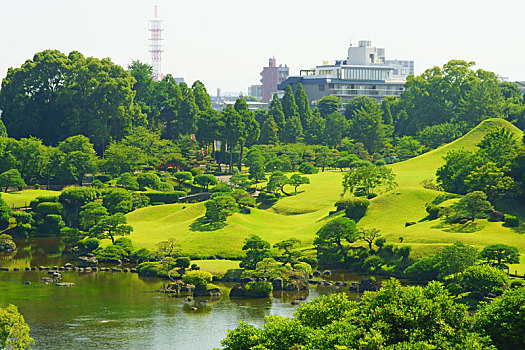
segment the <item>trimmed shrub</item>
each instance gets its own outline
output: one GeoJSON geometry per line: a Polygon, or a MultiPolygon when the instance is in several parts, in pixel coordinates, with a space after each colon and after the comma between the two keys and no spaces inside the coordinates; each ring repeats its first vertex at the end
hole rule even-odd
{"type": "Polygon", "coordinates": [[[276,194],[272,193],[260,192],[257,198],[257,199],[260,203],[268,205],[272,205],[276,203],[277,202],[279,198],[276,194]]]}
{"type": "Polygon", "coordinates": [[[508,227],[515,227],[519,226],[519,219],[515,216],[507,214],[505,214],[504,225],[508,227]]]}
{"type": "Polygon", "coordinates": [[[210,192],[214,193],[219,192],[232,192],[232,190],[231,186],[230,186],[224,182],[219,182],[218,184],[211,188],[210,192]]]}
{"type": "Polygon", "coordinates": [[[469,291],[482,293],[484,295],[494,292],[498,289],[503,288],[507,281],[507,276],[502,270],[488,265],[479,265],[468,267],[463,273],[463,281],[465,286],[469,291]]]}
{"type": "Polygon", "coordinates": [[[82,237],[82,235],[78,229],[67,227],[65,227],[60,230],[60,235],[62,239],[63,242],[69,244],[74,244],[78,242],[82,237]]]}
{"type": "Polygon", "coordinates": [[[88,237],[90,238],[85,238],[81,240],[77,243],[77,248],[83,253],[91,253],[96,249],[98,248],[100,243],[99,240],[93,237],[88,237]]]}
{"type": "Polygon", "coordinates": [[[168,271],[165,266],[161,264],[158,262],[143,262],[137,267],[139,276],[154,277],[167,278],[168,276],[168,271]]]}
{"type": "Polygon", "coordinates": [[[186,272],[183,276],[183,281],[187,284],[191,284],[197,286],[201,286],[206,285],[212,281],[212,274],[206,271],[194,270],[196,271],[190,271],[186,272]]]}
{"type": "Polygon", "coordinates": [[[201,174],[203,174],[203,169],[200,167],[195,167],[191,169],[190,170],[191,173],[194,177],[201,174]]]}
{"type": "Polygon", "coordinates": [[[159,191],[166,192],[173,192],[174,188],[173,185],[170,184],[165,182],[161,182],[158,186],[157,188],[159,191]]]}
{"type": "Polygon", "coordinates": [[[446,288],[452,296],[457,296],[462,293],[462,289],[460,285],[456,283],[452,283],[448,285],[447,284],[446,288]]]}
{"type": "Polygon", "coordinates": [[[345,210],[345,215],[356,222],[360,220],[361,218],[365,216],[367,209],[370,204],[369,200],[365,198],[352,198],[348,204],[348,205],[345,210]]]}
{"type": "Polygon", "coordinates": [[[192,260],[188,257],[178,257],[177,259],[176,257],[175,264],[177,266],[175,267],[187,269],[186,268],[190,267],[191,261],[192,260]]]}
{"type": "Polygon", "coordinates": [[[43,215],[51,215],[49,214],[61,215],[62,213],[63,207],[61,203],[49,202],[43,202],[39,204],[38,204],[35,210],[38,214],[43,215]]]}
{"type": "Polygon", "coordinates": [[[303,174],[314,174],[318,173],[318,170],[312,163],[308,162],[303,162],[299,167],[299,172],[303,174]]]}
{"type": "Polygon", "coordinates": [[[429,219],[432,220],[438,219],[440,211],[440,207],[434,204],[427,204],[426,206],[426,210],[429,215],[429,219]]]}
{"type": "Polygon", "coordinates": [[[57,196],[40,196],[30,202],[30,206],[32,210],[36,210],[36,208],[40,203],[49,202],[50,202],[54,203],[59,202],[59,197],[57,196]]]}
{"type": "Polygon", "coordinates": [[[510,283],[510,287],[511,289],[520,288],[524,287],[525,283],[523,280],[517,280],[515,279],[510,283]]]}
{"type": "Polygon", "coordinates": [[[11,236],[6,234],[2,234],[1,236],[0,234],[0,252],[12,252],[17,250],[17,249],[16,245],[11,236]]]}
{"type": "Polygon", "coordinates": [[[121,246],[114,244],[116,245],[110,245],[104,248],[99,247],[94,253],[99,260],[106,261],[118,261],[129,255],[121,246]]]}
{"type": "Polygon", "coordinates": [[[130,260],[135,263],[141,263],[150,260],[151,255],[150,251],[146,248],[142,248],[132,252],[129,257],[130,260]]]}
{"type": "Polygon", "coordinates": [[[345,210],[349,205],[352,199],[348,198],[342,198],[337,201],[336,202],[334,205],[336,207],[336,211],[345,210]]]}
{"type": "Polygon", "coordinates": [[[303,272],[307,275],[313,274],[312,273],[312,268],[308,263],[304,262],[298,262],[293,265],[293,269],[299,271],[303,272]]]}
{"type": "Polygon", "coordinates": [[[245,289],[245,295],[248,297],[258,298],[262,298],[269,297],[273,291],[273,287],[271,283],[266,281],[253,281],[255,282],[250,282],[246,284],[245,289]]]}
{"type": "Polygon", "coordinates": [[[117,239],[116,239],[114,243],[114,245],[120,246],[122,248],[126,251],[126,255],[129,255],[134,249],[131,239],[130,239],[126,237],[121,237],[117,239]]]}
{"type": "Polygon", "coordinates": [[[179,201],[180,195],[181,192],[186,193],[182,191],[174,191],[170,192],[148,192],[143,194],[149,198],[151,203],[159,203],[161,202],[165,204],[171,204],[176,203],[179,201]]]}
{"type": "Polygon", "coordinates": [[[57,214],[49,214],[42,219],[37,221],[36,234],[39,235],[59,235],[61,230],[65,225],[64,221],[62,220],[62,216],[57,214]]]}
{"type": "Polygon", "coordinates": [[[106,187],[106,186],[102,181],[98,180],[94,180],[91,184],[91,187],[99,189],[102,189],[106,187]]]}
{"type": "Polygon", "coordinates": [[[157,190],[161,182],[160,178],[155,174],[153,173],[150,172],[146,173],[142,173],[137,175],[137,181],[141,190],[143,190],[147,187],[157,190]]]}

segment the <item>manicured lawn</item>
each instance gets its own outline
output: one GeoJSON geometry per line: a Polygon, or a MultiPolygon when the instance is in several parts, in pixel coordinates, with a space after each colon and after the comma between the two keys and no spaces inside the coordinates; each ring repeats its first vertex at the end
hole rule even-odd
{"type": "MultiPolygon", "coordinates": [[[[299,186],[299,193],[282,199],[273,207],[266,209],[253,209],[250,215],[235,214],[227,220],[227,226],[211,230],[199,224],[199,220],[205,213],[204,203],[164,205],[140,209],[127,215],[129,223],[136,229],[130,237],[136,246],[152,248],[158,241],[174,236],[181,244],[183,254],[206,257],[213,255],[222,258],[241,256],[243,241],[251,234],[256,234],[272,243],[292,237],[302,240],[304,247],[311,246],[316,232],[326,221],[342,191],[341,181],[344,173],[336,170],[308,176],[311,184],[299,186]]],[[[399,187],[372,200],[367,215],[359,222],[359,226],[379,229],[388,242],[399,245],[410,245],[414,256],[419,257],[431,255],[446,245],[460,240],[480,249],[489,244],[502,243],[517,246],[525,255],[525,225],[515,229],[504,227],[500,224],[479,220],[478,224],[481,229],[474,232],[465,232],[442,224],[440,220],[428,221],[424,205],[443,193],[422,188],[421,181],[435,177],[436,169],[443,164],[443,157],[451,150],[464,149],[473,150],[486,133],[501,127],[508,128],[521,139],[523,133],[511,124],[501,119],[492,119],[484,122],[463,137],[449,144],[410,160],[392,165],[399,187]],[[414,221],[416,225],[405,227],[406,221],[414,221]],[[399,237],[403,238],[402,244],[399,237]]],[[[525,210],[508,203],[497,206],[504,212],[516,214],[525,223],[525,210]]],[[[525,274],[525,257],[523,263],[510,269],[525,274]]],[[[284,190],[293,194],[293,187],[287,185],[284,190]]],[[[213,260],[222,262],[226,260],[213,260]]]]}
{"type": "Polygon", "coordinates": [[[40,196],[56,196],[60,195],[61,191],[39,190],[25,190],[23,191],[19,191],[4,193],[1,194],[1,198],[11,207],[20,207],[29,206],[30,202],[40,196]]]}
{"type": "Polygon", "coordinates": [[[226,273],[230,269],[239,269],[239,261],[229,260],[192,260],[192,264],[194,263],[198,265],[201,269],[209,272],[213,274],[222,274],[226,273]]]}

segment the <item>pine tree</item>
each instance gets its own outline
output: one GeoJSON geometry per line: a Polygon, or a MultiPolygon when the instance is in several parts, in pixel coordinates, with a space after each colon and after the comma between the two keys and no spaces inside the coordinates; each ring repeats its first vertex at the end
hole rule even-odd
{"type": "Polygon", "coordinates": [[[282,109],[285,116],[286,120],[289,118],[298,114],[298,107],[295,101],[294,95],[290,85],[289,85],[285,88],[285,92],[282,101],[282,109]]]}
{"type": "Polygon", "coordinates": [[[283,129],[281,138],[283,142],[288,143],[295,143],[301,141],[303,137],[303,131],[300,119],[298,115],[294,115],[286,119],[286,123],[283,129]]]}
{"type": "Polygon", "coordinates": [[[206,111],[211,108],[211,102],[209,94],[208,94],[204,84],[200,81],[198,80],[193,83],[192,87],[192,91],[195,99],[195,102],[200,112],[202,112],[206,111]]]}
{"type": "Polygon", "coordinates": [[[276,144],[279,142],[278,135],[278,127],[272,115],[268,115],[268,116],[262,126],[260,134],[260,141],[264,144],[276,144]]]}
{"type": "Polygon", "coordinates": [[[298,84],[295,93],[295,101],[297,105],[300,118],[304,131],[307,127],[308,120],[312,115],[311,108],[310,110],[308,98],[303,88],[302,84],[298,84]]]}
{"type": "Polygon", "coordinates": [[[272,116],[272,117],[274,121],[277,125],[278,129],[279,130],[283,128],[285,123],[285,116],[283,112],[282,106],[277,94],[274,94],[268,108],[268,116],[272,116]]]}
{"type": "Polygon", "coordinates": [[[311,113],[311,115],[307,121],[307,126],[305,132],[305,141],[309,144],[322,144],[324,139],[325,130],[326,124],[326,120],[316,113],[311,113]]]}

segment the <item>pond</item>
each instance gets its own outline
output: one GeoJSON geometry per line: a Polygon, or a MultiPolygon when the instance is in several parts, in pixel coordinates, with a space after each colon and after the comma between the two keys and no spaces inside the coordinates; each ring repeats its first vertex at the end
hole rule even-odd
{"type": "MultiPolygon", "coordinates": [[[[256,325],[263,325],[265,315],[291,316],[297,307],[290,304],[298,297],[309,299],[336,291],[333,287],[313,286],[307,291],[297,293],[287,292],[275,292],[271,298],[261,299],[230,299],[227,291],[234,285],[230,283],[217,283],[223,290],[224,295],[220,299],[198,298],[191,301],[155,292],[166,285],[167,281],[155,278],[144,278],[132,273],[94,272],[63,272],[62,282],[74,282],[74,287],[60,287],[40,282],[41,277],[49,276],[47,271],[24,271],[25,266],[61,266],[73,258],[62,254],[58,241],[51,239],[38,239],[31,242],[17,242],[19,250],[13,258],[0,261],[0,265],[11,267],[9,272],[0,272],[0,307],[10,303],[17,305],[31,329],[31,336],[36,340],[35,349],[210,349],[220,346],[220,340],[226,336],[226,330],[234,328],[240,320],[256,325]],[[20,267],[22,271],[12,271],[12,267],[20,267]]],[[[355,275],[338,276],[347,280],[358,280],[362,278],[355,275]]]]}

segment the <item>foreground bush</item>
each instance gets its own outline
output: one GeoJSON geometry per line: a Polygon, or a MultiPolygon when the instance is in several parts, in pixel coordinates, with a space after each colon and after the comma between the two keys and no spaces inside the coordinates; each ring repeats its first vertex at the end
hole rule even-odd
{"type": "Polygon", "coordinates": [[[204,286],[211,282],[212,280],[212,274],[208,272],[204,271],[196,270],[198,271],[190,271],[186,272],[183,276],[183,281],[187,284],[191,284],[197,286],[204,286]]]}
{"type": "Polygon", "coordinates": [[[247,297],[260,298],[264,298],[270,296],[273,290],[272,284],[270,282],[262,281],[256,281],[254,282],[250,282],[246,284],[245,289],[245,294],[247,297]]]}
{"type": "Polygon", "coordinates": [[[365,198],[353,198],[349,200],[346,206],[345,211],[346,216],[353,220],[357,222],[363,217],[365,216],[367,209],[370,204],[369,200],[365,198]]]}
{"type": "Polygon", "coordinates": [[[334,294],[319,297],[301,306],[294,314],[295,318],[286,318],[278,316],[267,317],[264,327],[260,329],[243,322],[235,329],[228,332],[227,336],[221,343],[227,350],[264,349],[426,349],[490,349],[487,339],[472,331],[466,306],[454,303],[442,285],[436,282],[432,282],[426,286],[402,286],[397,280],[389,280],[377,293],[365,292],[361,302],[350,301],[346,294],[334,294]]]}

